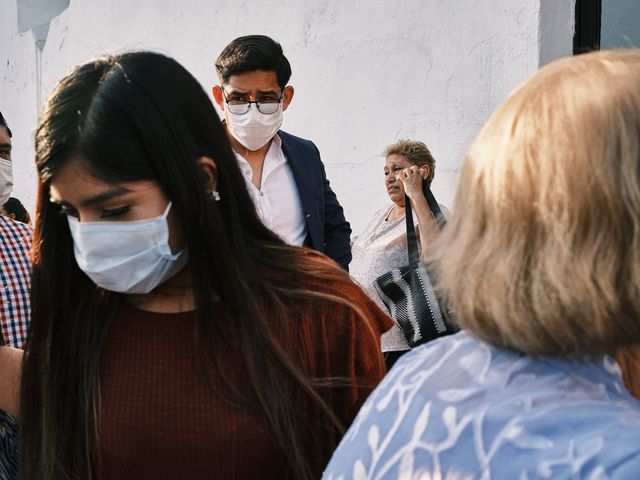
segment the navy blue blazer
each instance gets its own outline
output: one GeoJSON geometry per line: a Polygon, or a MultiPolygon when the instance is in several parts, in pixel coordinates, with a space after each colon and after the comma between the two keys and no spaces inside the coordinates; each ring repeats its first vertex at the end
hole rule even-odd
{"type": "Polygon", "coordinates": [[[352,257],[350,243],[351,228],[344,216],[343,210],[326,177],[326,173],[317,148],[311,141],[294,136],[283,131],[277,132],[282,141],[282,150],[290,166],[299,193],[311,247],[327,255],[347,270],[352,257]]]}

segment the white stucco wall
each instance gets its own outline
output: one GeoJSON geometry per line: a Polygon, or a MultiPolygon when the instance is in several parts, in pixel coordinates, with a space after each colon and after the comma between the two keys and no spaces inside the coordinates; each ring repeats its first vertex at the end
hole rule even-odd
{"type": "Polygon", "coordinates": [[[562,1],[554,0],[540,0],[539,27],[539,47],[540,67],[558,58],[572,54],[573,46],[573,33],[575,29],[575,0],[566,0],[562,1]]]}
{"type": "MultiPolygon", "coordinates": [[[[434,190],[440,201],[450,206],[465,149],[487,117],[511,89],[550,58],[570,53],[573,22],[544,22],[545,9],[538,0],[515,2],[511,0],[240,0],[138,0],[71,0],[70,7],[52,22],[42,57],[42,95],[47,95],[58,78],[76,64],[106,52],[153,48],[175,57],[191,71],[208,91],[215,81],[213,61],[224,46],[236,36],[254,33],[269,34],[281,43],[294,69],[291,83],[296,89],[295,99],[285,115],[284,129],[315,141],[321,152],[332,184],[356,233],[361,230],[373,212],[388,201],[383,186],[381,150],[399,138],[421,139],[427,143],[438,161],[434,190]]],[[[14,132],[15,194],[33,210],[36,184],[32,140],[37,114],[36,51],[31,33],[18,34],[16,0],[0,0],[0,106],[14,132]]],[[[541,0],[562,6],[565,12],[573,10],[574,0],[541,0]]]]}

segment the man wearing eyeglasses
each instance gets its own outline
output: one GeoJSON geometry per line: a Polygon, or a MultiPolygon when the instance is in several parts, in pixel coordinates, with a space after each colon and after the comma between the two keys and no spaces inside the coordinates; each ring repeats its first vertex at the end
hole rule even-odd
{"type": "Polygon", "coordinates": [[[288,244],[311,247],[326,254],[347,270],[351,260],[350,239],[351,230],[335,194],[330,187],[318,150],[312,142],[292,135],[280,130],[284,113],[294,96],[294,88],[287,84],[291,75],[291,67],[279,44],[267,36],[252,35],[236,38],[220,54],[215,64],[220,85],[213,86],[213,98],[224,113],[225,125],[235,154],[260,217],[265,225],[277,234],[288,244]]]}

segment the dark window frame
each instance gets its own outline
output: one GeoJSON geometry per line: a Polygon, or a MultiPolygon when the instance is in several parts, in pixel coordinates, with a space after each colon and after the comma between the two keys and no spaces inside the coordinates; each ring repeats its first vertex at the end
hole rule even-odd
{"type": "Polygon", "coordinates": [[[575,29],[573,43],[573,53],[578,54],[596,50],[600,50],[601,20],[602,8],[602,0],[576,0],[575,9],[575,29]]]}

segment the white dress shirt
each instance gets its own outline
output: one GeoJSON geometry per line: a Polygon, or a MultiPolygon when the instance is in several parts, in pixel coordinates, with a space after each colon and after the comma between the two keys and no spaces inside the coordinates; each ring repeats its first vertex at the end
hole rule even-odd
{"type": "Polygon", "coordinates": [[[264,161],[260,188],[256,187],[252,181],[253,170],[247,160],[238,153],[234,151],[247,186],[260,218],[265,225],[282,239],[287,244],[299,246],[303,245],[307,235],[307,231],[300,198],[293,174],[282,149],[282,143],[279,136],[275,135],[267,152],[264,161]]]}

